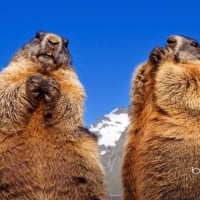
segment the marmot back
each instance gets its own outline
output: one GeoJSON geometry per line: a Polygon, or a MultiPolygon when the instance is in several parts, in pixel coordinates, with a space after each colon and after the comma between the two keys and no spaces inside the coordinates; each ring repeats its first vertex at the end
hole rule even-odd
{"type": "Polygon", "coordinates": [[[14,56],[10,63],[0,74],[0,140],[0,199],[5,200],[67,200],[103,200],[107,199],[104,182],[104,174],[99,159],[96,137],[83,127],[83,109],[85,94],[83,87],[79,81],[77,75],[72,66],[71,60],[67,46],[68,41],[55,34],[40,32],[14,56]]]}
{"type": "Polygon", "coordinates": [[[131,99],[131,122],[129,128],[122,169],[122,180],[124,189],[123,200],[145,200],[149,199],[156,200],[161,200],[178,199],[187,200],[192,199],[197,200],[200,195],[199,187],[200,185],[200,176],[194,173],[193,169],[200,167],[200,154],[198,149],[200,148],[200,128],[199,123],[200,117],[199,97],[200,99],[200,62],[199,58],[200,54],[200,47],[196,41],[186,37],[180,36],[171,36],[168,40],[166,49],[160,48],[155,48],[151,53],[148,61],[140,66],[137,70],[132,84],[131,99]]]}

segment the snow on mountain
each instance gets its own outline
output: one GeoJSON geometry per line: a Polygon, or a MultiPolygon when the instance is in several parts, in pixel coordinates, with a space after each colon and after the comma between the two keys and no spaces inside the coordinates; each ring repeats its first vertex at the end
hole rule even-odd
{"type": "Polygon", "coordinates": [[[109,148],[115,146],[116,143],[119,139],[121,135],[127,127],[129,123],[128,110],[127,108],[116,108],[110,113],[105,115],[99,120],[94,124],[89,127],[89,130],[97,135],[99,139],[98,142],[98,143],[101,148],[101,155],[105,154],[109,148]]]}

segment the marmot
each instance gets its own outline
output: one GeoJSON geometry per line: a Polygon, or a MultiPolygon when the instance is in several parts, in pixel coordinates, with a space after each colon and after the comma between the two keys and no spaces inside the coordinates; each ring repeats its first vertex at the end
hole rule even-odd
{"type": "Polygon", "coordinates": [[[171,36],[167,41],[167,48],[155,48],[151,53],[148,61],[140,66],[137,70],[132,82],[131,97],[130,123],[122,168],[123,200],[172,200],[178,199],[187,200],[198,200],[200,197],[200,172],[200,144],[200,105],[200,45],[194,40],[190,38],[182,36],[171,36]]]}
{"type": "Polygon", "coordinates": [[[83,108],[85,93],[76,73],[72,66],[69,52],[67,47],[68,41],[53,33],[39,32],[32,40],[16,53],[8,65],[0,74],[0,165],[0,200],[7,200],[103,200],[107,199],[107,194],[104,183],[104,173],[100,163],[97,144],[96,137],[87,130],[83,125],[83,108]]]}

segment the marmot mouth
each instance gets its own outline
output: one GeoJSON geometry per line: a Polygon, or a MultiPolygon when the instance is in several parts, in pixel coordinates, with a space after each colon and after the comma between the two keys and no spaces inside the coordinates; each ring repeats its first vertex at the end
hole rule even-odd
{"type": "Polygon", "coordinates": [[[56,63],[55,59],[52,55],[44,54],[40,54],[39,56],[38,54],[38,59],[41,63],[45,64],[52,65],[56,63]]]}

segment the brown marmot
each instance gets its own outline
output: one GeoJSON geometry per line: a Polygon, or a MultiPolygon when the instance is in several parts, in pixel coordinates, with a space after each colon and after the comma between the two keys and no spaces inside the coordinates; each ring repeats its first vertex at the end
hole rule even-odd
{"type": "Polygon", "coordinates": [[[132,83],[131,96],[131,116],[124,156],[122,168],[123,196],[123,200],[173,200],[177,199],[188,200],[198,200],[200,197],[200,134],[200,70],[200,45],[193,39],[182,36],[171,36],[167,42],[167,48],[155,48],[151,53],[148,61],[140,66],[137,70],[132,83]]]}
{"type": "Polygon", "coordinates": [[[52,33],[39,32],[32,40],[16,53],[9,64],[0,75],[0,166],[0,200],[7,200],[103,200],[107,199],[104,182],[104,174],[99,159],[96,137],[87,130],[83,125],[83,107],[85,95],[83,87],[79,81],[77,75],[72,66],[69,52],[67,47],[68,41],[57,35],[52,33]]]}

